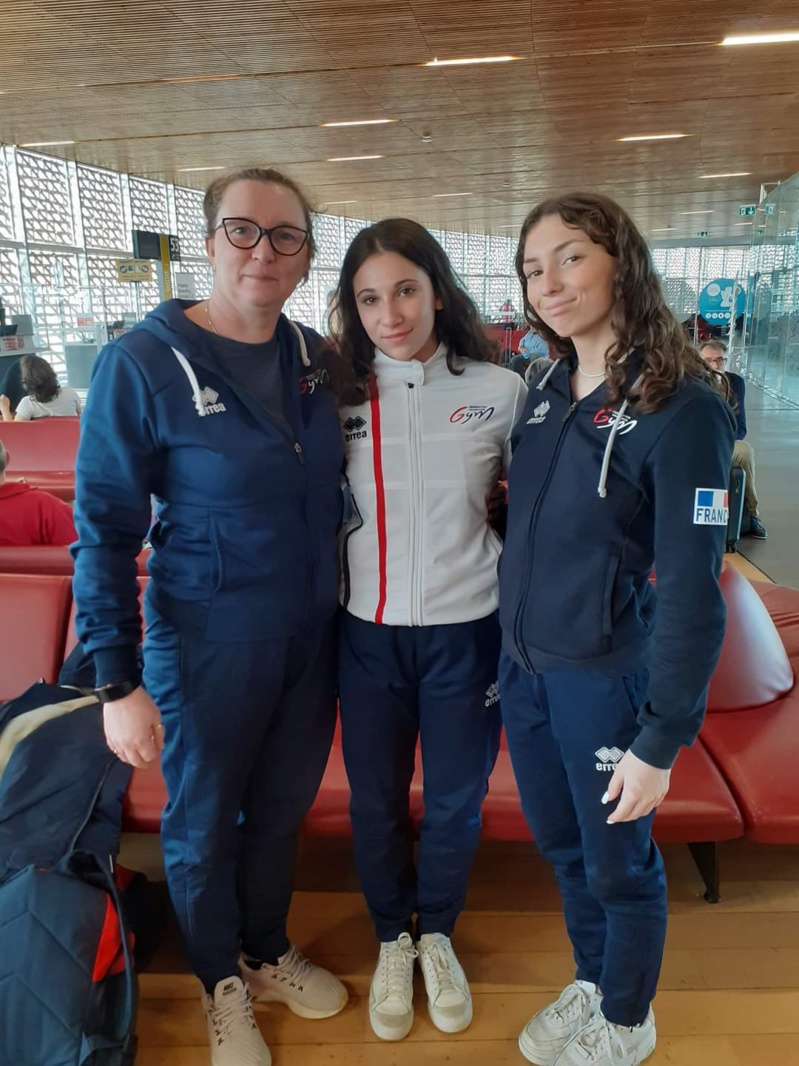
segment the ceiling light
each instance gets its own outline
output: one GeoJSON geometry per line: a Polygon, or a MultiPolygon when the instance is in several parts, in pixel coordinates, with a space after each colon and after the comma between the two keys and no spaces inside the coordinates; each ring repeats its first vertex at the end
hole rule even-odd
{"type": "Polygon", "coordinates": [[[513,61],[519,59],[519,56],[507,55],[500,56],[480,57],[440,60],[437,58],[421,65],[428,67],[434,67],[455,66],[498,63],[503,63],[513,61]]]}
{"type": "Polygon", "coordinates": [[[666,227],[656,228],[651,230],[650,232],[662,232],[671,231],[676,228],[672,226],[668,226],[666,227]]]}
{"type": "Polygon", "coordinates": [[[225,170],[224,166],[218,165],[220,166],[202,166],[178,168],[178,172],[182,173],[191,172],[212,171],[225,170]]]}
{"type": "Polygon", "coordinates": [[[326,128],[353,127],[362,126],[382,125],[396,123],[396,119],[373,119],[369,120],[341,121],[321,123],[321,127],[326,128]]]}
{"type": "Polygon", "coordinates": [[[383,155],[360,155],[362,156],[344,157],[332,157],[326,160],[329,162],[345,162],[349,161],[372,160],[384,158],[383,155]]]}
{"type": "Polygon", "coordinates": [[[465,191],[467,192],[451,192],[439,194],[432,194],[432,198],[460,197],[473,195],[471,192],[465,191]]]}
{"type": "Polygon", "coordinates": [[[63,146],[72,145],[76,143],[74,140],[59,140],[57,141],[35,142],[28,142],[20,145],[21,148],[46,147],[51,146],[63,146]]]}
{"type": "Polygon", "coordinates": [[[519,228],[519,224],[510,224],[508,225],[502,225],[498,228],[503,229],[508,229],[506,228],[514,229],[519,228]]]}
{"type": "Polygon", "coordinates": [[[799,31],[785,31],[772,33],[741,35],[735,35],[724,38],[721,43],[724,46],[749,45],[777,43],[799,42],[799,31]]]}
{"type": "Polygon", "coordinates": [[[747,222],[740,222],[733,225],[737,226],[750,226],[754,224],[750,221],[745,221],[747,222]]]}
{"type": "Polygon", "coordinates": [[[713,208],[708,210],[703,210],[685,211],[679,213],[682,215],[698,215],[709,214],[714,213],[713,208]]]}
{"type": "Polygon", "coordinates": [[[726,178],[750,176],[751,172],[731,172],[727,173],[717,173],[700,175],[700,179],[707,179],[726,178]]]}
{"type": "Polygon", "coordinates": [[[685,138],[692,135],[684,133],[668,133],[666,134],[640,135],[622,137],[617,139],[620,142],[627,142],[650,141],[678,139],[685,138]]]}
{"type": "Polygon", "coordinates": [[[329,201],[324,204],[325,207],[341,205],[345,205],[357,203],[357,200],[346,200],[342,201],[329,201]]]}

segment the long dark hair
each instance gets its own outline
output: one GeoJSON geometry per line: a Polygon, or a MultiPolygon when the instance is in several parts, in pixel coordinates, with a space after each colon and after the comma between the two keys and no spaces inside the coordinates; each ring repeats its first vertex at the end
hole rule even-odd
{"type": "Polygon", "coordinates": [[[434,315],[437,340],[448,345],[447,366],[452,374],[462,373],[456,362],[457,357],[490,362],[495,356],[494,347],[485,334],[479,312],[457,277],[444,251],[432,235],[416,221],[403,218],[390,218],[371,225],[358,233],[346,253],[331,311],[331,319],[338,352],[331,365],[331,380],[341,403],[358,405],[367,399],[373,371],[374,347],[361,323],[354,291],[354,277],[365,261],[373,255],[388,252],[397,253],[424,270],[430,279],[436,296],[444,306],[434,315]]]}
{"type": "Polygon", "coordinates": [[[570,356],[575,350],[571,339],[561,337],[536,314],[527,297],[527,285],[523,266],[525,241],[530,230],[545,217],[558,215],[566,225],[579,229],[617,261],[611,324],[618,339],[606,353],[607,384],[611,403],[618,404],[624,398],[628,375],[624,360],[632,348],[641,346],[644,353],[644,375],[640,390],[634,398],[637,411],[646,414],[660,409],[676,391],[686,376],[704,381],[723,394],[725,386],[703,361],[667,305],[645,240],[627,213],[613,200],[597,194],[573,193],[545,200],[529,213],[522,226],[515,264],[522,287],[525,318],[535,331],[541,334],[559,359],[570,356]]]}
{"type": "Polygon", "coordinates": [[[60,392],[60,386],[55,372],[50,364],[39,356],[33,355],[26,355],[20,359],[20,368],[22,383],[26,393],[40,403],[48,403],[57,397],[60,392]]]}

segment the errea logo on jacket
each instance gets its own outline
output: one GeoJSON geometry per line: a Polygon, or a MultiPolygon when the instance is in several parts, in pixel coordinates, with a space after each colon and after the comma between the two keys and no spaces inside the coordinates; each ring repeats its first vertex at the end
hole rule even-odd
{"type": "Polygon", "coordinates": [[[206,415],[221,413],[227,411],[224,403],[218,403],[219,394],[214,390],[209,387],[205,387],[200,391],[200,396],[206,415]]]}

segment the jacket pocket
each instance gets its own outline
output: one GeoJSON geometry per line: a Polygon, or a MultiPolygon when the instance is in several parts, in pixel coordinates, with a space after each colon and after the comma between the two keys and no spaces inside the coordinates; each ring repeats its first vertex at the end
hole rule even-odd
{"type": "Polygon", "coordinates": [[[221,536],[214,516],[212,513],[209,517],[209,529],[212,548],[212,589],[214,593],[218,593],[222,588],[224,584],[224,557],[222,546],[221,536]]]}
{"type": "Polygon", "coordinates": [[[603,651],[610,650],[612,644],[613,624],[613,607],[615,587],[620,565],[620,556],[612,553],[606,568],[602,599],[602,633],[603,651]]]}
{"type": "Polygon", "coordinates": [[[341,537],[341,601],[344,608],[348,606],[351,596],[351,580],[349,559],[350,539],[352,535],[362,528],[364,524],[362,516],[358,508],[354,494],[350,492],[351,515],[346,530],[341,537]]]}

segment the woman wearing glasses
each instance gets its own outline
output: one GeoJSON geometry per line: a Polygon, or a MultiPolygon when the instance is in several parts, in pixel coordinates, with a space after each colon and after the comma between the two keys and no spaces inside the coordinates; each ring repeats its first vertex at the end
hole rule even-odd
{"type": "Polygon", "coordinates": [[[319,361],[321,337],[282,315],[283,305],[307,274],[314,251],[311,210],[300,189],[277,171],[255,168],[224,175],[206,192],[207,250],[214,274],[211,298],[196,303],[169,299],[100,355],[88,398],[77,465],[75,592],[79,637],[94,656],[109,745],[120,758],[141,769],[161,759],[169,797],[161,826],[168,882],[192,966],[203,985],[213,1066],[264,1066],[271,1058],[253,1018],[250,998],[282,1001],[303,1018],[329,1017],[343,1008],[348,994],[338,978],[306,961],[286,939],[298,829],[317,792],[331,744],[335,718],[334,620],[338,587],[336,535],[340,518],[342,445],[338,419],[319,361]],[[144,688],[136,671],[136,647],[141,635],[134,561],[151,524],[151,496],[155,501],[144,657],[144,688]]]}

